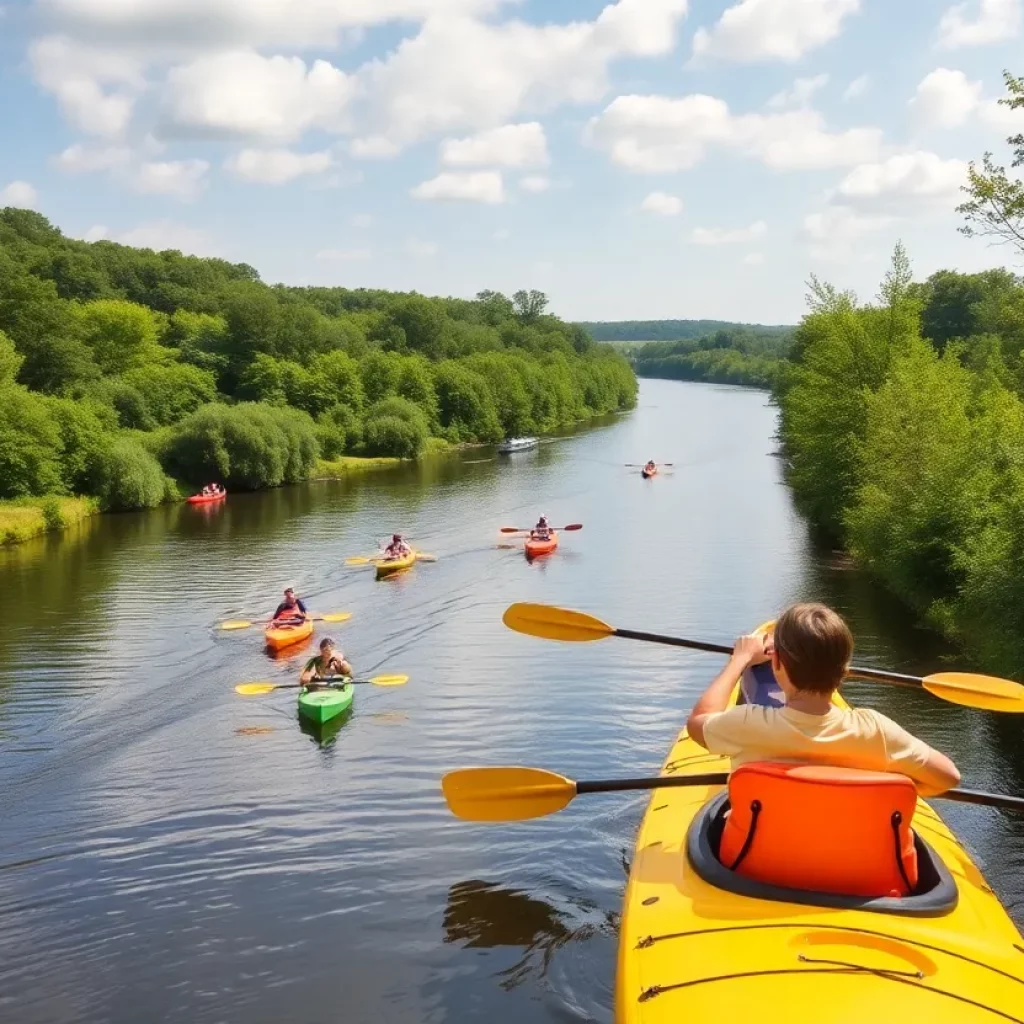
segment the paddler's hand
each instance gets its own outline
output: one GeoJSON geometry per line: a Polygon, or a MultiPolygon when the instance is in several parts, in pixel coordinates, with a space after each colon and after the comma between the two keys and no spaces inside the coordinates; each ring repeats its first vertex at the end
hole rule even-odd
{"type": "Polygon", "coordinates": [[[760,664],[770,660],[772,651],[771,638],[766,636],[750,634],[739,637],[735,642],[732,659],[748,666],[760,664]]]}

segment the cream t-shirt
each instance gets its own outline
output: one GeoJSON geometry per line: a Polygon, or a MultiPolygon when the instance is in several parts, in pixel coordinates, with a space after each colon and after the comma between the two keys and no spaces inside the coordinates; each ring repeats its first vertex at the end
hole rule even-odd
{"type": "Polygon", "coordinates": [[[750,704],[738,706],[710,716],[704,722],[704,743],[710,752],[731,757],[731,769],[752,761],[774,761],[829,764],[833,766],[899,773],[918,780],[929,753],[928,746],[887,717],[871,709],[831,709],[824,715],[814,715],[787,707],[768,707],[750,704]]]}

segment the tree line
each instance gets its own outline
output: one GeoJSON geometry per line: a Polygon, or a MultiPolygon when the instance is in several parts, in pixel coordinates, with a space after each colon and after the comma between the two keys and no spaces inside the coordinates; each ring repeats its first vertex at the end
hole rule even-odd
{"type": "Polygon", "coordinates": [[[672,342],[701,339],[721,331],[730,332],[748,332],[766,338],[773,336],[786,336],[792,332],[792,326],[751,325],[713,320],[671,320],[581,322],[580,326],[586,329],[596,340],[606,342],[672,342]]]}
{"type": "Polygon", "coordinates": [[[177,494],[176,479],[192,485],[217,478],[231,488],[253,489],[306,479],[319,459],[344,455],[416,457],[430,444],[497,441],[507,436],[548,432],[586,418],[635,406],[637,385],[628,361],[582,329],[546,312],[547,297],[539,291],[481,292],[474,301],[361,289],[267,286],[250,265],[68,238],[36,212],[10,208],[0,210],[0,499],[60,493],[96,496],[107,509],[151,506],[177,494]]]}
{"type": "Polygon", "coordinates": [[[788,351],[794,329],[764,328],[753,326],[733,325],[697,338],[623,346],[622,350],[629,359],[637,376],[742,385],[764,388],[772,387],[788,351]]]}
{"type": "MultiPolygon", "coordinates": [[[[774,388],[781,413],[780,432],[790,480],[800,506],[821,531],[842,543],[931,624],[962,641],[1008,675],[1024,672],[1024,279],[1004,269],[964,275],[947,269],[915,283],[907,253],[898,246],[876,301],[862,304],[853,294],[813,278],[810,284],[809,311],[796,331],[789,359],[774,388]]],[[[966,234],[992,234],[1024,253],[1024,187],[987,155],[981,167],[973,166],[962,206],[966,234]]],[[[1024,107],[1023,83],[1008,75],[1010,108],[1024,107]]],[[[1024,163],[1024,137],[1011,138],[1015,166],[1024,163]]]]}

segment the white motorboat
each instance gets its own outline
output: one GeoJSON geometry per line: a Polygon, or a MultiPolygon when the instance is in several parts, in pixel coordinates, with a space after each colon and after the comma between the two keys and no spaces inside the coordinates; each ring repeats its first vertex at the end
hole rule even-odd
{"type": "Polygon", "coordinates": [[[534,437],[528,437],[524,438],[511,438],[499,444],[497,449],[499,453],[506,454],[533,449],[539,445],[539,439],[534,437]]]}

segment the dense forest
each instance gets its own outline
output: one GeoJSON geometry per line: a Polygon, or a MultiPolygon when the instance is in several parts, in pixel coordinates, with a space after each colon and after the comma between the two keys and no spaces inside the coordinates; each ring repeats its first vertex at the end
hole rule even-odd
{"type": "Polygon", "coordinates": [[[785,359],[792,339],[793,328],[766,328],[734,325],[701,337],[668,342],[651,342],[622,348],[638,376],[743,385],[768,388],[774,384],[785,359]]]}
{"type": "Polygon", "coordinates": [[[0,498],[72,494],[91,495],[110,510],[151,506],[178,494],[176,480],[192,485],[216,479],[235,489],[252,489],[301,480],[310,474],[318,459],[349,455],[417,457],[425,448],[542,432],[636,404],[636,380],[626,360],[610,347],[596,344],[585,330],[546,313],[547,298],[540,292],[480,293],[474,301],[364,290],[267,286],[248,265],[67,238],[41,215],[10,207],[0,212],[0,498]]]}
{"type": "MultiPolygon", "coordinates": [[[[809,313],[797,329],[788,364],[775,386],[789,479],[801,506],[824,533],[842,543],[932,624],[963,641],[993,665],[1015,675],[1024,672],[1024,279],[1004,269],[972,274],[942,271],[915,283],[906,253],[899,246],[876,302],[861,304],[852,294],[812,278],[809,313]]],[[[964,234],[995,237],[1024,253],[1024,186],[986,156],[982,166],[972,165],[963,205],[964,234]]],[[[1007,75],[1009,108],[1024,108],[1024,82],[1007,75]]],[[[1007,140],[1014,149],[1014,166],[1024,165],[1024,135],[1007,140]]]]}
{"type": "Polygon", "coordinates": [[[766,338],[773,336],[788,336],[794,329],[790,326],[751,325],[713,320],[656,320],[646,321],[581,322],[580,326],[586,329],[596,340],[606,342],[620,341],[641,342],[672,342],[701,339],[721,331],[732,333],[749,331],[766,338]]]}

